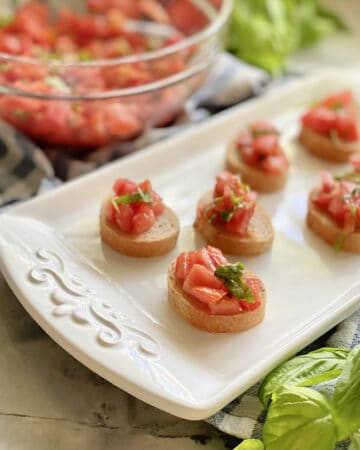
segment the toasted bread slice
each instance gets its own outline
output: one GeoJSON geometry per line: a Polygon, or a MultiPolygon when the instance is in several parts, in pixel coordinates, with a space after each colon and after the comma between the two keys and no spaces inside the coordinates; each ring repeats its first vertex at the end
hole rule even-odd
{"type": "MultiPolygon", "coordinates": [[[[330,215],[323,211],[318,207],[315,204],[311,199],[312,195],[320,188],[316,188],[310,192],[308,203],[308,209],[306,221],[308,226],[316,233],[327,242],[332,245],[336,245],[343,234],[343,231],[331,217],[330,215]]],[[[341,250],[354,253],[360,253],[360,231],[356,231],[345,235],[342,243],[341,250]]]]}
{"type": "MultiPolygon", "coordinates": [[[[176,262],[174,261],[170,266],[168,272],[168,301],[181,316],[197,328],[214,333],[230,333],[248,330],[258,324],[263,320],[265,313],[266,295],[265,291],[262,292],[261,303],[259,307],[252,311],[243,312],[233,315],[214,315],[209,313],[205,305],[189,296],[183,291],[182,287],[177,281],[175,275],[175,268],[176,262]]],[[[245,269],[244,274],[244,278],[258,278],[255,274],[245,269]]]]}
{"type": "Polygon", "coordinates": [[[271,192],[283,189],[287,181],[288,175],[288,170],[278,174],[267,173],[257,168],[243,162],[234,142],[233,141],[229,143],[226,151],[225,160],[226,169],[233,173],[240,175],[242,182],[249,185],[253,189],[259,192],[271,192]]]}
{"type": "Polygon", "coordinates": [[[212,200],[212,191],[209,191],[200,198],[198,205],[197,214],[194,226],[209,244],[220,249],[225,253],[236,255],[251,256],[262,254],[271,248],[274,236],[274,233],[270,216],[267,213],[261,206],[257,204],[253,215],[250,221],[247,234],[242,236],[226,231],[223,227],[215,226],[205,220],[200,212],[203,206],[212,200]]]}
{"type": "Polygon", "coordinates": [[[179,232],[179,222],[177,216],[170,208],[166,207],[163,213],[159,216],[151,229],[144,233],[137,235],[126,233],[122,231],[115,225],[109,222],[106,217],[106,208],[107,200],[103,203],[100,214],[100,229],[101,239],[114,250],[129,256],[142,257],[160,256],[167,253],[175,247],[179,232]]]}
{"type": "Polygon", "coordinates": [[[338,139],[331,139],[318,133],[310,128],[303,126],[299,136],[299,140],[304,147],[311,153],[322,159],[335,162],[347,162],[353,154],[360,152],[360,141],[348,142],[338,139]]]}

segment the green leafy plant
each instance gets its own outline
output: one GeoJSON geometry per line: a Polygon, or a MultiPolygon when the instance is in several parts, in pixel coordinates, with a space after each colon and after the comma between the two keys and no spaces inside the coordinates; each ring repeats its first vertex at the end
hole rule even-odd
{"type": "Polygon", "coordinates": [[[309,46],[315,43],[323,37],[339,29],[346,29],[345,25],[337,15],[319,5],[318,0],[234,0],[234,10],[231,18],[227,42],[227,49],[245,61],[260,66],[274,75],[283,71],[287,56],[297,49],[309,46]]]}
{"type": "Polygon", "coordinates": [[[360,450],[360,344],[350,351],[339,348],[324,348],[302,355],[293,358],[279,366],[266,377],[259,390],[259,399],[268,410],[263,429],[263,442],[252,439],[243,441],[235,450],[314,450],[334,450],[335,443],[351,437],[351,444],[348,450],[360,450]],[[317,384],[337,379],[336,385],[332,395],[327,394],[310,387],[317,384]]]}

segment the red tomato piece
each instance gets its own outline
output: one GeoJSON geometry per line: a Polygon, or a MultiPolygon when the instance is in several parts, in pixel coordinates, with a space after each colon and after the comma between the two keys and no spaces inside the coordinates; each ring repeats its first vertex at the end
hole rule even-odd
{"type": "Polygon", "coordinates": [[[261,162],[261,166],[265,172],[275,174],[280,174],[284,172],[288,166],[288,161],[285,156],[286,155],[280,154],[276,154],[278,155],[271,155],[266,158],[261,162]]]}
{"type": "Polygon", "coordinates": [[[305,126],[310,128],[322,135],[328,135],[331,129],[334,129],[336,120],[336,111],[325,107],[317,107],[309,111],[302,117],[302,121],[305,126]]]}
{"type": "Polygon", "coordinates": [[[344,91],[330,95],[321,102],[322,105],[327,107],[330,108],[336,109],[340,107],[344,108],[345,107],[350,105],[353,101],[353,95],[351,91],[349,90],[344,90],[344,91]]]}
{"type": "Polygon", "coordinates": [[[337,114],[335,122],[335,129],[339,138],[342,140],[352,142],[350,141],[355,141],[359,139],[358,128],[355,119],[343,112],[337,114]]]}
{"type": "Polygon", "coordinates": [[[214,264],[216,268],[221,265],[228,265],[230,264],[227,260],[222,253],[223,252],[219,249],[211,246],[207,246],[207,251],[214,264]]]}
{"type": "Polygon", "coordinates": [[[224,192],[225,186],[232,187],[230,188],[236,189],[239,185],[239,178],[238,176],[226,171],[222,171],[216,178],[217,181],[215,187],[214,191],[214,195],[217,197],[224,195],[224,192]]]}
{"type": "Polygon", "coordinates": [[[154,224],[156,220],[155,214],[151,208],[149,208],[147,212],[141,212],[134,215],[132,219],[132,225],[131,232],[135,233],[136,234],[140,234],[150,230],[154,224]]]}
{"type": "Polygon", "coordinates": [[[278,135],[274,134],[263,134],[256,136],[253,140],[252,146],[255,153],[267,156],[276,154],[279,144],[279,139],[278,135]]]}
{"type": "Polygon", "coordinates": [[[132,221],[134,214],[133,210],[130,205],[126,205],[120,204],[118,206],[119,212],[116,213],[116,218],[115,216],[116,223],[122,231],[129,233],[132,229],[132,221]]]}
{"type": "Polygon", "coordinates": [[[226,231],[238,234],[240,236],[244,236],[247,232],[248,227],[255,208],[255,203],[247,208],[239,209],[235,210],[234,214],[230,222],[225,223],[225,227],[226,231]]]}
{"type": "Polygon", "coordinates": [[[260,279],[254,278],[250,278],[246,280],[247,287],[248,286],[249,287],[253,294],[255,299],[255,302],[249,302],[244,300],[240,300],[239,302],[241,307],[243,311],[252,311],[259,307],[261,300],[262,295],[262,291],[264,288],[263,284],[260,279]]]}
{"type": "Polygon", "coordinates": [[[210,313],[216,315],[234,315],[242,312],[242,310],[240,302],[236,299],[230,298],[226,296],[215,303],[209,303],[208,306],[210,313]]]}
{"type": "Polygon", "coordinates": [[[123,179],[121,178],[116,180],[113,186],[113,191],[119,196],[126,194],[133,193],[137,192],[137,183],[134,182],[128,179],[123,179]]]}
{"type": "Polygon", "coordinates": [[[332,175],[328,172],[322,172],[321,174],[321,178],[323,191],[327,193],[332,191],[335,186],[335,181],[332,175]]]}
{"type": "Polygon", "coordinates": [[[183,290],[189,295],[204,303],[213,303],[218,301],[222,298],[227,295],[227,290],[221,281],[207,268],[199,264],[192,265],[192,267],[186,277],[183,286],[183,290]]]}

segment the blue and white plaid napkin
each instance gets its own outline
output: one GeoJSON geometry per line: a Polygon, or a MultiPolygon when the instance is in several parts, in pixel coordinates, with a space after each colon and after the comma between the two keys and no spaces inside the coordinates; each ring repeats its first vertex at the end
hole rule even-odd
{"type": "MultiPolygon", "coordinates": [[[[48,149],[44,152],[10,126],[0,121],[0,206],[8,205],[15,202],[26,199],[54,187],[62,182],[91,171],[102,165],[154,142],[168,137],[193,124],[203,120],[210,115],[232,105],[261,93],[270,80],[264,72],[242,63],[228,54],[223,54],[214,68],[205,86],[189,101],[183,114],[173,126],[153,130],[133,142],[114,145],[97,150],[79,159],[75,159],[64,152],[58,152],[48,149]]],[[[260,437],[265,416],[257,396],[258,385],[255,385],[208,420],[213,426],[224,432],[240,438],[260,437]]],[[[338,326],[335,332],[330,332],[312,344],[312,349],[326,345],[349,348],[360,343],[360,310],[338,326]]],[[[348,443],[341,443],[338,449],[348,449],[348,443]]]]}

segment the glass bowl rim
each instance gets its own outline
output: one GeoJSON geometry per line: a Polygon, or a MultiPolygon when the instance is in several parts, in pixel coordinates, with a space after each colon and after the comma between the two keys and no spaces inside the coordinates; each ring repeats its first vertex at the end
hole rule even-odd
{"type": "Polygon", "coordinates": [[[46,61],[46,65],[42,59],[27,57],[13,55],[6,53],[0,52],[0,59],[5,62],[8,61],[26,64],[39,65],[50,67],[76,67],[83,68],[117,66],[124,64],[136,63],[165,57],[186,49],[194,45],[199,44],[218,32],[224,25],[229,17],[233,6],[233,0],[222,0],[222,5],[215,18],[207,27],[195,34],[190,36],[183,40],[159,49],[142,53],[115,58],[101,59],[89,61],[71,62],[67,62],[56,60],[46,61]]]}

